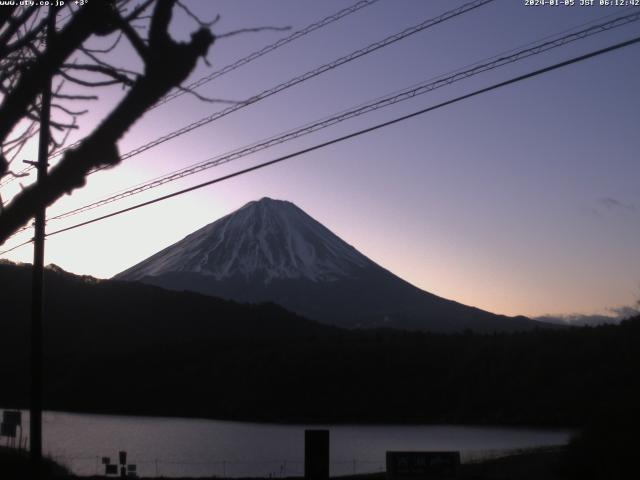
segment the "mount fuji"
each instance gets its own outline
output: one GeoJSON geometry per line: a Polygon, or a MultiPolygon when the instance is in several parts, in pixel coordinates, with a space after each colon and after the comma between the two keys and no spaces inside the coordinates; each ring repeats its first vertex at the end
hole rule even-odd
{"type": "Polygon", "coordinates": [[[509,317],[498,315],[442,298],[417,288],[377,264],[338,237],[291,202],[264,198],[249,203],[232,213],[200,229],[114,277],[119,280],[138,281],[175,290],[188,290],[247,303],[274,302],[292,311],[319,322],[349,328],[387,327],[400,329],[445,332],[457,332],[469,329],[480,332],[528,330],[545,324],[522,317],[509,317]]]}

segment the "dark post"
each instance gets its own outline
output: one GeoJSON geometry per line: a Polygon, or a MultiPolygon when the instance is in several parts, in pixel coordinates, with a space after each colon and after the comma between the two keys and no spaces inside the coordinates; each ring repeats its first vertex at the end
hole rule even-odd
{"type": "MultiPolygon", "coordinates": [[[[30,451],[32,464],[36,478],[41,477],[42,453],[42,417],[43,375],[43,287],[45,224],[46,207],[41,207],[35,215],[34,251],[34,259],[32,277],[31,347],[30,368],[31,372],[30,413],[30,451]]],[[[51,76],[43,88],[41,100],[39,143],[37,166],[37,182],[41,183],[47,176],[51,97],[51,76]]],[[[55,31],[55,7],[51,6],[48,13],[47,40],[47,49],[52,48],[51,44],[55,31]]]]}
{"type": "Polygon", "coordinates": [[[329,480],[329,430],[305,430],[305,480],[329,480]]]}
{"type": "Polygon", "coordinates": [[[127,471],[126,467],[127,459],[127,452],[125,451],[119,451],[120,476],[121,478],[125,478],[126,476],[127,471]]]}

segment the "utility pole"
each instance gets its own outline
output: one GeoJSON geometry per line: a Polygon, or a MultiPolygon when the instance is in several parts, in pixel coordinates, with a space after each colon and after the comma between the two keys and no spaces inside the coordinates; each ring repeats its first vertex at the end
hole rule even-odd
{"type": "MultiPolygon", "coordinates": [[[[30,454],[34,477],[42,478],[42,434],[43,382],[43,313],[44,255],[46,207],[42,206],[36,213],[35,218],[34,247],[34,257],[32,275],[32,300],[31,323],[31,351],[30,360],[31,378],[30,401],[30,454]]],[[[41,101],[39,141],[37,167],[37,183],[41,184],[47,177],[51,99],[51,75],[42,89],[41,101]]],[[[54,6],[49,6],[46,45],[47,50],[52,49],[52,42],[55,32],[56,11],[54,6]]]]}

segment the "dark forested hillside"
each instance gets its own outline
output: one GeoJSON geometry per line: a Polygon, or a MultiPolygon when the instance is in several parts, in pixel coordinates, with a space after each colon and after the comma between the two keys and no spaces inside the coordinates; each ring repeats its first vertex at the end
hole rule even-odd
{"type": "MultiPolygon", "coordinates": [[[[286,421],[449,422],[580,426],[603,409],[633,397],[640,388],[636,365],[640,365],[640,318],[624,321],[622,325],[493,335],[408,333],[388,330],[344,331],[310,322],[273,305],[242,305],[192,293],[169,291],[141,284],[96,280],[48,270],[46,282],[46,407],[50,409],[286,421]]],[[[0,405],[26,406],[29,266],[0,265],[2,347],[0,405]]]]}

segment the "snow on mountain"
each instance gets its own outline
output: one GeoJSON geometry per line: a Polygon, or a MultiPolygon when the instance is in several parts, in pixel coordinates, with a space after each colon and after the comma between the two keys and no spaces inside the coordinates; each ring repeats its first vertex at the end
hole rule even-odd
{"type": "Polygon", "coordinates": [[[510,331],[534,328],[539,324],[523,317],[509,318],[448,300],[417,288],[370,260],[290,202],[264,198],[249,203],[238,210],[200,229],[115,277],[122,280],[135,280],[174,290],[189,290],[236,301],[254,303],[273,302],[312,320],[348,328],[391,327],[406,329],[451,332],[472,329],[478,331],[510,331]]]}
{"type": "Polygon", "coordinates": [[[156,276],[169,272],[188,272],[214,277],[216,281],[240,275],[249,278],[258,278],[266,283],[276,279],[296,279],[303,278],[313,281],[331,281],[349,275],[355,270],[373,263],[291,202],[263,198],[251,202],[234,212],[198,230],[139,264],[121,273],[116,277],[137,280],[149,276],[156,276]]]}

